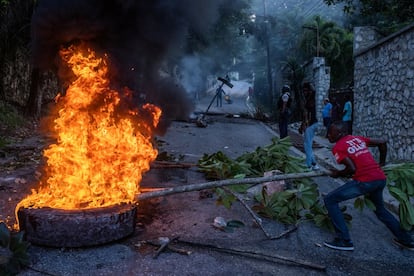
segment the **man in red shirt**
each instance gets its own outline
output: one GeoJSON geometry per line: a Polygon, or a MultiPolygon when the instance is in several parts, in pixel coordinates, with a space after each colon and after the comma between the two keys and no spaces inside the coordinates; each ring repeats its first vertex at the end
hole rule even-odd
{"type": "Polygon", "coordinates": [[[331,169],[332,177],[343,177],[352,176],[352,180],[326,195],[324,199],[324,202],[334,227],[336,234],[336,238],[331,242],[325,242],[324,245],[330,248],[350,251],[354,249],[343,215],[339,207],[340,202],[363,195],[367,197],[372,201],[376,208],[374,212],[379,220],[385,224],[395,237],[394,242],[399,246],[410,250],[414,250],[414,243],[410,235],[400,227],[398,220],[385,208],[383,200],[383,190],[386,184],[386,177],[380,166],[385,165],[386,156],[387,150],[386,141],[379,139],[372,139],[367,137],[347,135],[347,125],[341,121],[336,121],[329,127],[328,138],[331,143],[336,143],[332,150],[337,162],[345,166],[344,170],[331,169]],[[368,148],[377,146],[379,150],[379,165],[375,160],[368,148]]]}

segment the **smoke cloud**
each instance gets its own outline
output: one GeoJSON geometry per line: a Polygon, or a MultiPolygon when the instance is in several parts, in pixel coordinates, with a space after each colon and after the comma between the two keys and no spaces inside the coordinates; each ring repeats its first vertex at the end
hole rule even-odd
{"type": "Polygon", "coordinates": [[[203,84],[205,80],[202,77],[202,62],[198,56],[194,55],[190,56],[186,56],[181,60],[180,64],[181,72],[180,71],[181,77],[181,82],[185,89],[193,95],[198,99],[200,91],[204,88],[203,84]]]}
{"type": "Polygon", "coordinates": [[[137,104],[148,102],[158,105],[163,109],[163,120],[160,128],[166,128],[172,119],[186,119],[193,108],[191,101],[184,88],[165,76],[160,76],[160,68],[164,65],[164,61],[171,55],[176,55],[182,46],[189,29],[197,33],[206,32],[218,18],[218,9],[224,0],[150,0],[39,0],[38,5],[32,19],[32,50],[34,66],[42,70],[53,70],[59,73],[60,82],[65,82],[66,76],[59,63],[58,51],[61,46],[68,45],[81,41],[86,42],[98,53],[108,53],[111,63],[111,83],[115,86],[131,88],[135,93],[134,98],[137,104]]]}

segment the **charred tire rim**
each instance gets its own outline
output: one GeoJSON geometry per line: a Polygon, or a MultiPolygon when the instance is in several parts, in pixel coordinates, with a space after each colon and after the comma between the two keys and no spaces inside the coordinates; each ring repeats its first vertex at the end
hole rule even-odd
{"type": "Polygon", "coordinates": [[[79,210],[67,210],[48,208],[41,208],[37,209],[31,208],[20,208],[17,213],[20,230],[24,231],[27,240],[33,244],[54,247],[78,247],[91,246],[103,244],[118,240],[131,235],[135,230],[137,206],[133,204],[121,204],[107,207],[79,210]]]}

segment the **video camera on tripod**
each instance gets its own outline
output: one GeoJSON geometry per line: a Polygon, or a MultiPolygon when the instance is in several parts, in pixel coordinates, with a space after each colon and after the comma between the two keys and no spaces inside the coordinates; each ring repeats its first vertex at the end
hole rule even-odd
{"type": "Polygon", "coordinates": [[[218,77],[217,79],[222,82],[221,87],[225,84],[229,87],[232,88],[233,86],[233,85],[230,81],[229,77],[227,75],[226,78],[218,77]]]}
{"type": "MultiPolygon", "coordinates": [[[[224,85],[225,85],[231,88],[233,87],[233,85],[230,81],[230,79],[228,75],[227,74],[225,78],[219,77],[216,79],[222,82],[221,83],[217,89],[216,92],[209,105],[205,112],[205,114],[207,113],[215,99],[217,98],[217,105],[219,105],[219,103],[221,107],[221,99],[222,93],[225,94],[223,89],[222,89],[224,85]]],[[[227,102],[230,103],[231,103],[231,101],[229,95],[226,99],[227,102]]]]}
{"type": "MultiPolygon", "coordinates": [[[[197,126],[202,127],[207,127],[207,123],[204,119],[204,117],[207,113],[215,99],[217,98],[217,104],[221,103],[221,97],[223,92],[224,94],[223,86],[225,85],[231,88],[233,87],[233,85],[230,81],[230,79],[227,74],[225,78],[219,77],[216,79],[222,82],[221,83],[217,89],[215,94],[205,112],[200,116],[198,116],[197,121],[197,126]]],[[[229,103],[231,103],[230,96],[226,95],[225,100],[229,103]]]]}

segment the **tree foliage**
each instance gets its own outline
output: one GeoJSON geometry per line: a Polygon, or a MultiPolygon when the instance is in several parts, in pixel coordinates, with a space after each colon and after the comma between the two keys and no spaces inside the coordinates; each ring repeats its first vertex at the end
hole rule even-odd
{"type": "Polygon", "coordinates": [[[353,34],[345,29],[339,26],[334,22],[324,20],[321,16],[317,15],[304,24],[304,33],[299,47],[306,53],[308,58],[317,55],[325,57],[327,63],[331,68],[332,85],[337,86],[345,86],[353,81],[353,62],[352,58],[353,50],[353,34]]]}
{"type": "Polygon", "coordinates": [[[298,121],[302,120],[303,116],[304,104],[305,100],[302,91],[302,85],[305,75],[304,69],[295,57],[289,56],[284,63],[284,72],[286,72],[286,76],[285,76],[290,84],[290,86],[293,98],[292,111],[292,121],[298,121]]]}
{"type": "Polygon", "coordinates": [[[309,22],[303,25],[304,30],[304,34],[301,43],[301,48],[307,53],[311,56],[326,56],[328,55],[334,58],[338,57],[340,53],[340,44],[339,40],[342,33],[342,29],[341,29],[333,22],[323,20],[321,16],[317,15],[309,22]]]}
{"type": "MultiPolygon", "coordinates": [[[[21,0],[1,0],[0,5],[0,80],[3,80],[5,76],[7,68],[14,62],[18,53],[29,56],[30,28],[30,23],[31,17],[35,3],[35,1],[21,0]]],[[[0,82],[0,99],[5,100],[6,96],[3,87],[3,82],[0,82]]]]}
{"type": "Polygon", "coordinates": [[[392,32],[414,21],[414,1],[410,0],[324,0],[325,3],[329,5],[342,4],[344,12],[352,15],[356,15],[363,18],[363,21],[374,25],[380,28],[385,32],[392,32]]]}

